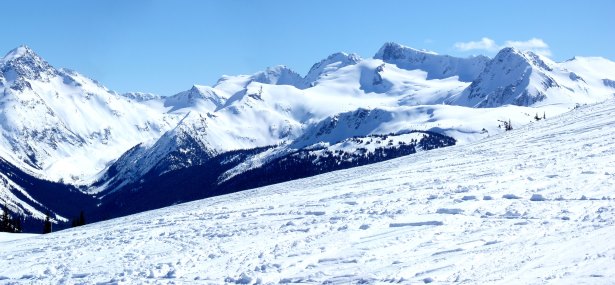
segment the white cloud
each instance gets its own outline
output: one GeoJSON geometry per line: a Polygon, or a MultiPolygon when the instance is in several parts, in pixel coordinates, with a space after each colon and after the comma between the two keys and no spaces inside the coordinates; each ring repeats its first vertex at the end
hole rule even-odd
{"type": "Polygon", "coordinates": [[[464,51],[478,50],[495,51],[499,49],[499,45],[496,45],[495,41],[489,38],[485,37],[484,37],[479,41],[461,42],[455,43],[454,47],[459,50],[464,51]]]}
{"type": "Polygon", "coordinates": [[[551,52],[547,43],[543,40],[539,38],[533,38],[529,40],[525,41],[516,41],[508,40],[502,45],[498,44],[493,40],[484,36],[480,41],[458,42],[454,44],[454,48],[461,51],[483,50],[489,52],[494,52],[499,50],[505,47],[513,47],[517,48],[521,50],[531,51],[537,54],[545,56],[551,56],[551,52]]]}
{"type": "Polygon", "coordinates": [[[548,44],[541,39],[537,38],[533,38],[527,41],[506,41],[504,45],[506,47],[513,47],[517,48],[521,50],[528,50],[544,56],[550,56],[551,54],[548,44]]]}

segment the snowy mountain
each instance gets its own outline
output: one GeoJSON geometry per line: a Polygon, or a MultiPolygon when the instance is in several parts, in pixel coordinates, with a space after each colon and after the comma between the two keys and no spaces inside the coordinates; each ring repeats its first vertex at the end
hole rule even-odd
{"type": "Polygon", "coordinates": [[[173,126],[176,120],[149,106],[130,100],[107,89],[98,83],[73,71],[54,68],[27,47],[23,46],[8,53],[0,62],[0,91],[3,95],[0,99],[0,122],[1,120],[0,156],[36,176],[56,181],[62,180],[67,183],[82,184],[104,169],[109,161],[114,159],[134,145],[144,140],[157,138],[166,130],[173,126]]]}
{"type": "Polygon", "coordinates": [[[610,61],[603,59],[595,59],[591,66],[580,62],[586,59],[576,58],[564,63],[556,63],[547,58],[531,52],[525,52],[512,48],[504,48],[487,65],[482,72],[463,93],[459,94],[459,99],[450,102],[456,104],[483,107],[496,107],[508,104],[524,106],[569,103],[590,103],[605,100],[613,96],[615,89],[605,83],[611,80],[615,66],[610,61]]]}
{"type": "Polygon", "coordinates": [[[191,89],[162,99],[165,107],[170,108],[170,112],[182,110],[189,112],[194,110],[203,113],[212,112],[222,107],[228,98],[228,97],[219,95],[213,88],[206,86],[194,85],[191,89]]]}
{"type": "Polygon", "coordinates": [[[0,282],[15,284],[48,283],[128,283],[267,284],[292,283],[329,284],[423,284],[427,283],[506,284],[611,284],[615,277],[615,209],[613,187],[615,168],[614,99],[603,103],[587,106],[472,143],[424,152],[388,161],[174,206],[40,236],[3,234],[0,238],[0,282]]]}
{"type": "Polygon", "coordinates": [[[127,98],[141,102],[143,101],[147,101],[157,99],[161,99],[161,96],[152,93],[134,92],[131,92],[122,94],[121,95],[127,98]]]}
{"type": "Polygon", "coordinates": [[[459,58],[446,55],[439,55],[431,51],[419,50],[393,43],[385,43],[373,58],[379,59],[387,63],[394,64],[401,69],[414,70],[422,70],[426,72],[428,79],[442,79],[457,76],[460,81],[469,82],[475,80],[485,67],[490,60],[489,57],[481,56],[466,58],[459,58]]]}
{"type": "Polygon", "coordinates": [[[175,128],[167,132],[151,146],[140,144],[134,147],[121,156],[106,172],[104,176],[98,181],[98,188],[110,190],[121,187],[129,183],[135,182],[151,171],[155,171],[158,176],[167,172],[195,165],[202,164],[211,158],[217,153],[214,148],[207,144],[207,135],[205,118],[200,115],[193,115],[189,112],[178,124],[175,128]]]}
{"type": "MultiPolygon", "coordinates": [[[[53,223],[61,224],[66,223],[71,219],[78,215],[81,210],[95,208],[98,201],[91,196],[83,193],[82,189],[56,182],[53,182],[35,177],[1,158],[0,159],[0,183],[1,205],[7,209],[10,213],[20,215],[23,220],[22,224],[24,232],[40,232],[40,222],[45,219],[47,213],[49,213],[53,223]]],[[[62,229],[61,225],[58,229],[62,229]]]]}
{"type": "MultiPolygon", "coordinates": [[[[615,63],[601,58],[575,58],[559,64],[533,53],[505,48],[493,60],[482,56],[461,58],[419,50],[393,43],[386,43],[373,58],[360,58],[357,54],[335,53],[318,62],[303,76],[282,65],[271,67],[251,75],[223,76],[212,86],[193,85],[190,89],[168,97],[138,92],[119,94],[76,72],[54,68],[26,46],[15,49],[0,60],[0,128],[0,159],[23,172],[24,181],[44,180],[62,185],[62,192],[81,191],[98,206],[86,209],[99,220],[178,203],[374,162],[441,147],[475,142],[504,132],[504,124],[510,123],[515,128],[534,122],[538,114],[550,118],[571,110],[579,105],[604,101],[615,94],[615,63]],[[300,166],[306,169],[289,175],[288,169],[300,166]]],[[[49,210],[57,221],[69,219],[77,209],[69,205],[49,204],[47,196],[27,198],[32,189],[23,183],[13,187],[15,180],[4,173],[6,182],[0,189],[0,199],[18,213],[38,218],[49,210]]]]}
{"type": "Polygon", "coordinates": [[[312,87],[316,85],[318,80],[322,77],[328,76],[329,74],[334,72],[339,69],[347,66],[356,64],[362,60],[358,55],[354,54],[348,54],[343,52],[339,52],[331,55],[317,63],[313,65],[306,75],[304,79],[306,87],[312,87]]]}
{"type": "Polygon", "coordinates": [[[146,140],[158,139],[163,132],[175,125],[179,118],[163,113],[163,109],[127,98],[109,90],[97,82],[75,72],[65,69],[56,69],[26,46],[21,46],[0,59],[0,146],[0,159],[3,165],[0,199],[12,212],[42,220],[48,210],[57,221],[65,221],[81,208],[94,207],[94,203],[82,202],[89,199],[80,197],[79,207],[71,197],[71,192],[84,190],[100,172],[105,170],[110,162],[135,145],[146,140]]]}

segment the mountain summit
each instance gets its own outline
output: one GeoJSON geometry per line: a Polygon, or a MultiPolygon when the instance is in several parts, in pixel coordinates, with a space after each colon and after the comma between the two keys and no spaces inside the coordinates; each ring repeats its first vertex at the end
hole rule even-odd
{"type": "Polygon", "coordinates": [[[496,107],[508,104],[523,106],[531,106],[537,104],[570,103],[587,103],[605,100],[612,91],[597,82],[599,78],[594,77],[601,73],[601,77],[608,76],[609,71],[605,69],[601,72],[596,70],[601,65],[594,65],[593,71],[578,69],[573,65],[576,59],[562,63],[557,63],[545,57],[529,51],[522,51],[515,48],[509,47],[501,50],[486,66],[480,74],[460,96],[460,99],[451,103],[482,107],[496,107]]]}
{"type": "Polygon", "coordinates": [[[397,65],[399,68],[411,70],[422,70],[428,72],[428,79],[441,79],[453,76],[458,76],[459,80],[466,82],[473,81],[484,68],[490,58],[484,56],[480,56],[467,58],[459,58],[446,55],[439,55],[434,52],[416,49],[391,42],[384,44],[374,56],[375,59],[379,59],[385,62],[397,65]]]}
{"type": "Polygon", "coordinates": [[[8,82],[14,83],[13,88],[20,89],[27,85],[24,81],[24,79],[33,80],[48,80],[50,76],[57,75],[57,71],[31,49],[24,45],[22,45],[6,54],[0,61],[0,80],[3,79],[8,82]]]}

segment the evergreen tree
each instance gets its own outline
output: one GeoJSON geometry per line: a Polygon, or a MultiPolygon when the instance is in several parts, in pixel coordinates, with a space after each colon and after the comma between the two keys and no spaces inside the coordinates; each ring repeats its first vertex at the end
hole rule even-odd
{"type": "Polygon", "coordinates": [[[52,224],[50,218],[50,214],[51,213],[47,212],[46,217],[44,224],[43,234],[51,233],[52,231],[52,224]]]}
{"type": "Polygon", "coordinates": [[[2,211],[2,215],[0,217],[0,232],[3,232],[18,233],[22,231],[21,223],[21,219],[18,217],[13,218],[9,213],[9,212],[8,208],[4,205],[0,207],[2,211]]]}
{"type": "Polygon", "coordinates": [[[12,222],[15,234],[16,233],[21,233],[23,231],[22,226],[21,219],[20,217],[16,217],[12,219],[12,222]]]}
{"type": "Polygon", "coordinates": [[[2,214],[0,217],[0,232],[10,232],[10,225],[9,221],[10,219],[8,214],[8,210],[5,205],[2,205],[1,210],[2,210],[2,214]]]}
{"type": "Polygon", "coordinates": [[[83,209],[80,213],[79,217],[73,219],[72,222],[72,227],[76,227],[85,225],[86,223],[84,212],[83,209]]]}
{"type": "Polygon", "coordinates": [[[505,131],[509,131],[514,129],[513,128],[510,120],[510,118],[508,122],[506,121],[504,121],[504,127],[505,131]]]}
{"type": "Polygon", "coordinates": [[[84,212],[83,209],[80,213],[79,221],[79,225],[82,226],[86,224],[85,215],[84,216],[84,212]]]}

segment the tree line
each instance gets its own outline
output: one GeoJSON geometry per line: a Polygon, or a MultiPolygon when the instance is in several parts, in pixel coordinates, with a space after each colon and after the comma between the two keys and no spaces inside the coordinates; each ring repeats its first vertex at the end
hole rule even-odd
{"type": "MultiPolygon", "coordinates": [[[[23,232],[23,218],[19,215],[11,213],[6,205],[2,204],[0,208],[2,212],[0,215],[0,232],[17,233],[23,232]]],[[[46,214],[45,220],[43,222],[43,226],[42,233],[45,234],[53,232],[53,224],[50,211],[49,210],[46,214]]],[[[82,226],[86,224],[86,220],[84,211],[81,211],[78,217],[74,218],[71,223],[71,226],[74,227],[82,226]]]]}

